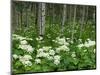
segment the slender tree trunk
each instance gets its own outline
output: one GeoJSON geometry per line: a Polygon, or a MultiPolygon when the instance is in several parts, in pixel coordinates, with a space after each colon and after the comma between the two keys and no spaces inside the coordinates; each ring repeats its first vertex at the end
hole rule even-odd
{"type": "Polygon", "coordinates": [[[85,6],[83,6],[83,7],[82,11],[83,9],[82,14],[81,24],[80,31],[80,38],[81,38],[83,31],[84,28],[83,28],[85,15],[85,6]]]}
{"type": "Polygon", "coordinates": [[[52,6],[52,25],[54,25],[55,19],[55,15],[54,4],[52,6]]]}
{"type": "Polygon", "coordinates": [[[25,27],[27,27],[27,20],[28,22],[27,17],[27,7],[25,8],[26,16],[25,27]]]}
{"type": "Polygon", "coordinates": [[[66,19],[66,5],[63,5],[63,9],[62,20],[62,27],[61,32],[63,33],[65,21],[66,19]]]}
{"type": "Polygon", "coordinates": [[[50,4],[49,16],[49,21],[50,19],[49,24],[50,24],[49,28],[51,31],[52,25],[52,15],[51,17],[52,11],[52,4],[50,4]]]}
{"type": "Polygon", "coordinates": [[[45,3],[42,3],[42,22],[41,26],[42,24],[41,34],[44,35],[45,33],[45,3]]]}
{"type": "Polygon", "coordinates": [[[72,18],[71,20],[72,14],[72,5],[70,5],[70,9],[69,20],[70,23],[69,23],[71,27],[72,18]]]}
{"type": "Polygon", "coordinates": [[[22,11],[21,9],[20,16],[20,28],[22,28],[22,11]]]}
{"type": "Polygon", "coordinates": [[[39,3],[38,14],[38,19],[39,31],[39,35],[44,35],[45,31],[45,3],[39,3]]]}
{"type": "Polygon", "coordinates": [[[38,23],[39,31],[39,35],[41,35],[41,28],[42,30],[41,23],[41,12],[42,14],[41,9],[42,5],[41,4],[43,3],[39,3],[38,8],[38,23]]]}
{"type": "Polygon", "coordinates": [[[74,28],[76,24],[75,22],[76,20],[76,12],[77,6],[75,4],[74,9],[74,15],[73,20],[72,31],[72,41],[74,38],[74,28]]]}
{"type": "Polygon", "coordinates": [[[40,8],[39,10],[39,5],[40,4],[36,3],[36,7],[35,12],[36,10],[35,17],[35,28],[38,35],[39,33],[39,19],[40,21],[39,17],[40,17],[39,13],[40,11],[39,12],[40,8]]]}
{"type": "Polygon", "coordinates": [[[86,8],[86,15],[85,20],[87,24],[88,18],[88,5],[86,8]]]}
{"type": "Polygon", "coordinates": [[[96,24],[96,8],[94,6],[93,17],[93,24],[96,24]]]}
{"type": "Polygon", "coordinates": [[[15,3],[12,3],[12,7],[11,14],[12,12],[11,19],[12,19],[11,23],[12,27],[11,28],[13,34],[16,28],[17,23],[16,22],[16,12],[15,3]]]}

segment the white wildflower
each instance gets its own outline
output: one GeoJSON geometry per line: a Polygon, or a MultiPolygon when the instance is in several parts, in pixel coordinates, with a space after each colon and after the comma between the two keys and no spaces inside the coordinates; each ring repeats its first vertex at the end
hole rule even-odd
{"type": "Polygon", "coordinates": [[[44,53],[43,57],[49,57],[49,53],[44,53]]]}
{"type": "Polygon", "coordinates": [[[84,44],[80,44],[76,47],[80,48],[84,47],[84,44]]]}
{"type": "Polygon", "coordinates": [[[22,50],[27,49],[27,45],[19,45],[19,48],[24,49],[22,50]]]}
{"type": "Polygon", "coordinates": [[[68,40],[71,38],[66,38],[68,40]]]}
{"type": "Polygon", "coordinates": [[[37,53],[36,57],[43,57],[44,56],[44,52],[39,52],[41,53],[37,53]]]}
{"type": "Polygon", "coordinates": [[[25,61],[24,63],[25,67],[28,66],[32,66],[32,62],[30,61],[25,61]]]}
{"type": "Polygon", "coordinates": [[[20,40],[24,40],[26,38],[19,36],[18,39],[20,40]]]}
{"type": "Polygon", "coordinates": [[[94,48],[93,52],[95,53],[96,51],[94,48]]]}
{"type": "Polygon", "coordinates": [[[86,48],[84,51],[85,52],[87,52],[86,48]]]}
{"type": "Polygon", "coordinates": [[[79,42],[82,43],[82,39],[78,39],[79,42]]]}
{"type": "Polygon", "coordinates": [[[28,40],[34,40],[31,38],[25,38],[28,40]]]}
{"type": "Polygon", "coordinates": [[[40,53],[44,51],[45,50],[41,48],[36,51],[39,53],[40,53]]]}
{"type": "Polygon", "coordinates": [[[35,58],[35,63],[37,64],[41,63],[41,60],[37,58],[36,60],[35,58]]]}
{"type": "Polygon", "coordinates": [[[25,40],[21,40],[20,42],[22,45],[27,44],[27,41],[25,40]]]}
{"type": "Polygon", "coordinates": [[[24,57],[23,59],[23,56],[19,56],[19,61],[22,62],[26,61],[24,57]]]}
{"type": "Polygon", "coordinates": [[[75,51],[74,53],[73,51],[71,56],[74,58],[76,57],[75,51]]]}
{"type": "Polygon", "coordinates": [[[54,60],[60,60],[60,57],[62,56],[56,55],[54,56],[54,60]]]}
{"type": "Polygon", "coordinates": [[[23,49],[24,50],[25,50],[30,53],[33,52],[34,48],[31,47],[33,46],[27,45],[19,45],[19,48],[23,49]]]}
{"type": "Polygon", "coordinates": [[[32,53],[34,49],[34,48],[31,47],[33,46],[27,45],[27,50],[26,51],[30,53],[32,53]]]}
{"type": "Polygon", "coordinates": [[[69,48],[65,45],[63,45],[59,47],[61,49],[59,50],[65,51],[69,51],[69,48]]]}
{"type": "Polygon", "coordinates": [[[23,56],[19,56],[19,61],[23,63],[24,65],[25,62],[30,60],[31,59],[33,58],[29,55],[25,55],[23,56]]]}
{"type": "Polygon", "coordinates": [[[70,42],[72,45],[74,43],[72,39],[70,42]]]}
{"type": "Polygon", "coordinates": [[[57,48],[56,49],[56,53],[59,53],[61,49],[59,47],[57,48]]]}
{"type": "Polygon", "coordinates": [[[43,37],[39,36],[39,37],[35,39],[38,41],[44,40],[43,39],[43,37]]]}
{"type": "Polygon", "coordinates": [[[95,45],[95,41],[89,41],[89,45],[91,46],[95,45]]]}
{"type": "Polygon", "coordinates": [[[24,55],[24,57],[22,57],[26,60],[28,60],[32,59],[31,55],[24,55]]]}
{"type": "Polygon", "coordinates": [[[67,43],[65,37],[61,38],[59,37],[56,38],[57,41],[56,42],[61,45],[69,45],[69,43],[67,43]]]}
{"type": "Polygon", "coordinates": [[[13,35],[13,39],[18,40],[32,40],[32,38],[29,38],[23,37],[19,35],[13,34],[12,37],[13,35]]]}
{"type": "Polygon", "coordinates": [[[90,47],[89,43],[87,42],[85,42],[84,45],[86,47],[90,47]]]}
{"type": "Polygon", "coordinates": [[[37,56],[35,57],[48,57],[49,55],[49,53],[41,52],[37,53],[37,56]]]}
{"type": "Polygon", "coordinates": [[[49,53],[51,55],[55,55],[55,51],[54,50],[50,50],[49,53]]]}
{"type": "Polygon", "coordinates": [[[27,66],[31,66],[32,65],[31,61],[28,61],[33,58],[29,55],[25,55],[23,56],[19,56],[19,60],[23,65],[27,66]]]}
{"type": "Polygon", "coordinates": [[[49,46],[45,46],[42,48],[46,51],[47,51],[52,48],[49,46]]]}
{"type": "Polygon", "coordinates": [[[86,47],[94,46],[95,45],[95,41],[93,41],[89,40],[87,43],[87,40],[84,44],[85,48],[86,47]]]}
{"type": "Polygon", "coordinates": [[[18,55],[14,54],[13,53],[13,58],[16,59],[18,58],[18,55]]]}
{"type": "Polygon", "coordinates": [[[51,56],[45,57],[49,60],[53,60],[53,57],[51,56]]]}
{"type": "Polygon", "coordinates": [[[60,64],[60,60],[54,60],[54,64],[56,65],[60,64]]]}

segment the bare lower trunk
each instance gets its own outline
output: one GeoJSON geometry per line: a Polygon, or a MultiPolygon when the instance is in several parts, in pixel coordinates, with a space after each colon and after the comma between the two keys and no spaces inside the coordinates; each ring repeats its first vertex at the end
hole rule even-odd
{"type": "Polygon", "coordinates": [[[44,35],[45,31],[45,3],[39,3],[38,12],[38,19],[39,31],[39,35],[44,35]]]}
{"type": "Polygon", "coordinates": [[[81,22],[80,33],[80,38],[81,38],[83,31],[84,28],[83,28],[85,15],[85,6],[83,6],[83,9],[81,22]]]}
{"type": "Polygon", "coordinates": [[[76,24],[75,25],[76,17],[76,12],[77,6],[75,4],[74,9],[74,15],[72,28],[72,41],[74,38],[74,28],[76,24]]]}
{"type": "Polygon", "coordinates": [[[62,21],[62,28],[61,32],[63,32],[64,28],[64,26],[66,18],[66,5],[63,5],[63,12],[62,16],[63,14],[62,21]]]}

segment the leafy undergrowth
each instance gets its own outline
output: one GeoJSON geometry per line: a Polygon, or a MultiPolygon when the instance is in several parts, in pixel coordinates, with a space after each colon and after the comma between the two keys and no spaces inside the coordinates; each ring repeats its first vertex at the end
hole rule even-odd
{"type": "Polygon", "coordinates": [[[12,70],[14,73],[18,73],[37,72],[42,72],[59,71],[63,71],[76,70],[91,69],[95,69],[96,67],[96,47],[95,40],[89,39],[88,38],[84,40],[83,39],[71,40],[71,38],[67,38],[66,36],[57,36],[48,34],[48,35],[42,37],[42,36],[33,36],[29,38],[30,37],[21,36],[23,35],[12,34],[12,70]]]}

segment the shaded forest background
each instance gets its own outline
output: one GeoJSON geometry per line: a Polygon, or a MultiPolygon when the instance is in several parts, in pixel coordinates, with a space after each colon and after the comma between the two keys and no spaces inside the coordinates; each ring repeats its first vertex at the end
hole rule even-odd
{"type": "Polygon", "coordinates": [[[23,33],[22,35],[23,35],[27,34],[23,32],[28,31],[31,33],[29,30],[34,30],[31,32],[37,36],[47,34],[49,32],[50,32],[55,35],[56,34],[60,33],[60,35],[64,35],[68,37],[71,37],[73,40],[74,38],[75,37],[84,39],[84,37],[87,38],[91,37],[91,39],[95,38],[96,37],[91,34],[94,34],[95,36],[95,32],[91,32],[91,31],[96,29],[96,8],[95,6],[83,5],[79,5],[63,4],[47,3],[30,2],[13,1],[12,6],[12,33],[16,33],[19,34],[23,33]],[[86,32],[84,31],[88,30],[89,28],[90,32],[86,32]],[[88,36],[84,36],[85,33],[88,36]],[[77,32],[78,30],[78,34],[77,32]],[[65,33],[67,34],[64,34],[65,33]]]}

